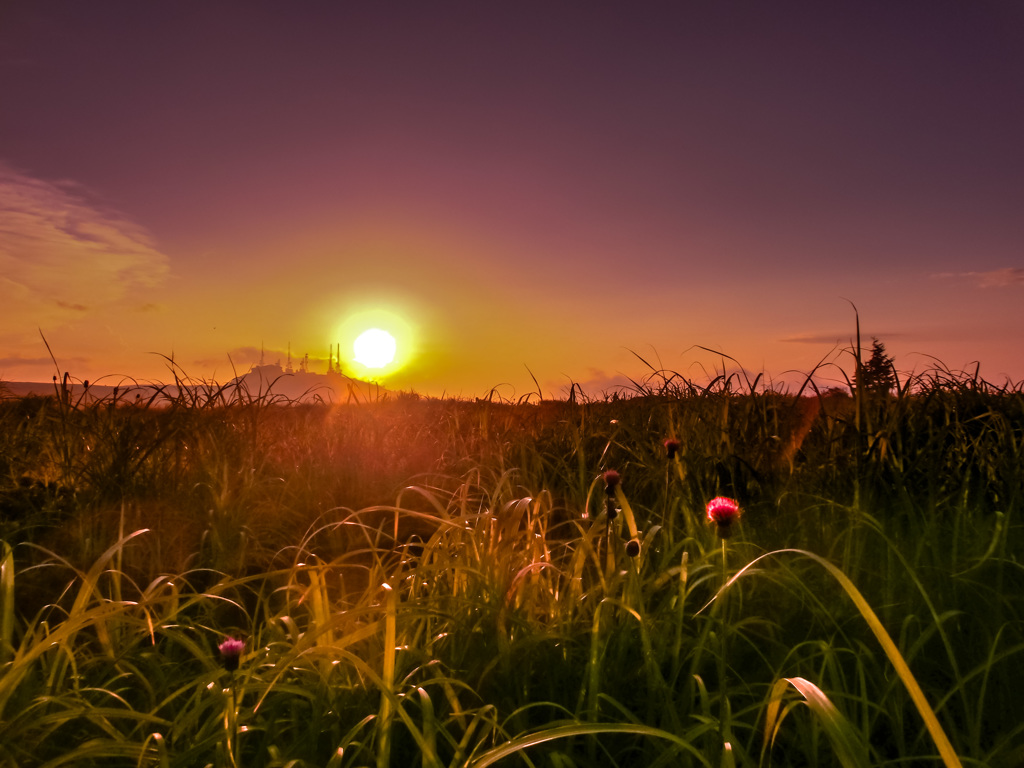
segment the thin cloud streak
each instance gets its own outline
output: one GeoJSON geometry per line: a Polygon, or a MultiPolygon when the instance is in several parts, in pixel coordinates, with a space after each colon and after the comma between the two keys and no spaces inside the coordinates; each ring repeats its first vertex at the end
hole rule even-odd
{"type": "Polygon", "coordinates": [[[82,366],[88,364],[88,359],[79,356],[69,358],[59,357],[56,367],[53,358],[46,356],[32,357],[16,355],[0,357],[0,383],[7,381],[48,381],[54,373],[80,370],[82,366]],[[39,371],[46,371],[45,375],[39,371]]]}
{"type": "Polygon", "coordinates": [[[981,288],[1000,288],[1018,285],[1024,285],[1024,268],[1009,267],[985,271],[974,271],[955,273],[937,273],[931,277],[938,279],[966,279],[971,281],[981,288]]]}
{"type": "Polygon", "coordinates": [[[827,344],[841,344],[849,337],[849,333],[843,334],[820,334],[818,335],[804,334],[782,338],[778,340],[783,343],[814,344],[814,345],[827,344]]]}
{"type": "Polygon", "coordinates": [[[26,316],[35,318],[38,324],[60,322],[88,311],[116,303],[142,289],[152,288],[164,283],[169,273],[168,258],[159,251],[146,231],[113,211],[103,209],[92,201],[87,191],[72,182],[50,182],[34,178],[0,163],[0,272],[0,302],[8,308],[7,317],[21,316],[21,328],[26,316]]]}
{"type": "Polygon", "coordinates": [[[13,368],[42,365],[52,365],[52,360],[48,357],[42,357],[28,358],[17,356],[11,356],[7,357],[0,357],[0,369],[7,368],[13,368]]]}
{"type": "MultiPolygon", "coordinates": [[[[778,339],[782,343],[813,344],[815,345],[828,344],[840,346],[846,346],[852,341],[854,334],[849,331],[840,333],[828,334],[798,334],[778,339]]],[[[907,338],[907,334],[894,332],[873,332],[869,333],[861,331],[861,344],[865,343],[875,337],[884,342],[895,339],[907,338]]]]}
{"type": "Polygon", "coordinates": [[[1024,269],[1020,268],[1004,268],[985,272],[966,273],[978,280],[980,287],[986,288],[991,287],[1005,287],[1013,285],[1024,285],[1024,269]]]}

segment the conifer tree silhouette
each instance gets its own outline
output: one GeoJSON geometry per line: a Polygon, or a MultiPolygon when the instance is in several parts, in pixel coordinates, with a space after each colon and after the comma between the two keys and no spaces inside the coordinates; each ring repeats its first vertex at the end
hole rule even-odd
{"type": "Polygon", "coordinates": [[[867,393],[887,394],[897,386],[897,379],[894,364],[894,359],[886,353],[885,345],[877,338],[873,336],[872,343],[872,353],[870,358],[863,366],[861,374],[861,383],[867,393]]]}

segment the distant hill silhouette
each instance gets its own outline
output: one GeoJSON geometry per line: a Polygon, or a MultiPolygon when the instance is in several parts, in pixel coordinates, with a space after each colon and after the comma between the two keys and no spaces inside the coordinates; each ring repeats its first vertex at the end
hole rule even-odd
{"type": "MultiPolygon", "coordinates": [[[[232,379],[222,387],[229,401],[236,392],[248,398],[264,398],[288,402],[317,402],[334,403],[367,402],[378,400],[388,392],[383,386],[351,377],[335,371],[320,375],[304,370],[287,371],[279,364],[255,365],[245,374],[232,379]]],[[[138,398],[146,402],[155,396],[157,405],[163,398],[158,395],[162,391],[169,399],[178,395],[178,388],[173,385],[138,383],[128,380],[115,386],[69,382],[68,395],[71,402],[88,403],[117,396],[120,401],[126,403],[138,398]]],[[[0,397],[55,396],[61,392],[61,382],[0,382],[0,397]]],[[[204,382],[181,382],[186,387],[193,386],[198,390],[208,391],[217,386],[204,382]]]]}

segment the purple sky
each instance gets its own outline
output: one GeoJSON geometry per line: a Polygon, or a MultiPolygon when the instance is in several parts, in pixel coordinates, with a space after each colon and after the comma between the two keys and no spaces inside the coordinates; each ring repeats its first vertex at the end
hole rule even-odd
{"type": "Polygon", "coordinates": [[[858,306],[864,339],[879,335],[902,370],[923,370],[934,356],[956,370],[980,360],[983,377],[1024,380],[1024,3],[979,0],[902,2],[426,3],[87,3],[63,1],[0,4],[0,380],[48,380],[54,371],[39,331],[72,376],[166,378],[166,354],[192,376],[225,378],[259,358],[308,353],[319,367],[336,341],[348,355],[353,334],[367,325],[385,326],[399,337],[400,367],[385,377],[394,386],[433,394],[482,395],[495,386],[511,397],[533,390],[532,371],[548,397],[575,381],[595,392],[646,371],[633,352],[694,379],[719,361],[694,345],[721,350],[751,370],[779,380],[825,359],[843,363],[858,306]]]}

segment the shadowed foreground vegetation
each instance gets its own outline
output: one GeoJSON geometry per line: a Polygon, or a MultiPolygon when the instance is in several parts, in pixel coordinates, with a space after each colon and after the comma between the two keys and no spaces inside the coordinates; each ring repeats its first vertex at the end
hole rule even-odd
{"type": "Polygon", "coordinates": [[[0,400],[0,765],[153,766],[718,766],[1019,765],[1024,763],[1024,576],[1020,562],[1024,494],[1024,393],[937,368],[896,387],[781,394],[724,375],[705,387],[659,372],[632,396],[595,402],[470,402],[397,396],[367,405],[302,405],[240,390],[191,392],[160,404],[61,396],[0,400]],[[743,514],[725,539],[705,519],[705,504],[716,495],[738,499],[743,514]],[[228,637],[245,640],[237,670],[217,649],[228,637]],[[622,482],[605,487],[605,471],[618,472],[622,482]]]}

